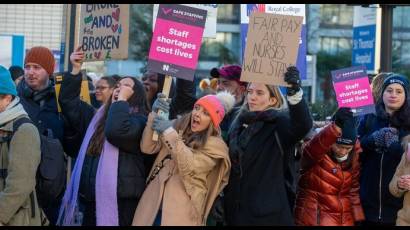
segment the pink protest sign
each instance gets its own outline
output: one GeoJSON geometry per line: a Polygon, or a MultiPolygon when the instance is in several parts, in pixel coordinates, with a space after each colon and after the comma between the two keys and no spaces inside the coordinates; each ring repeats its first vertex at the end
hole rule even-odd
{"type": "Polygon", "coordinates": [[[333,84],[338,104],[338,107],[351,107],[355,117],[356,116],[370,113],[374,113],[375,111],[374,103],[372,93],[366,71],[365,67],[359,66],[332,71],[332,76],[333,84]]]}
{"type": "Polygon", "coordinates": [[[170,4],[160,4],[154,30],[150,48],[148,64],[148,70],[193,81],[195,71],[197,64],[207,13],[207,11],[182,5],[170,4]]]}

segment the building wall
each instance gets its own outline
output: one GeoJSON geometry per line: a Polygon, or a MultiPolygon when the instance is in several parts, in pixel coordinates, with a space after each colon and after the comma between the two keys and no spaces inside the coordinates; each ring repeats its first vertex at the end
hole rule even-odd
{"type": "MultiPolygon", "coordinates": [[[[25,36],[26,49],[39,45],[47,46],[55,52],[59,52],[64,31],[62,31],[63,4],[0,4],[0,34],[17,34],[25,36]]],[[[322,50],[334,54],[351,49],[352,26],[353,20],[353,7],[342,4],[306,4],[308,41],[308,54],[315,54],[322,50]]],[[[225,64],[239,62],[240,48],[240,4],[218,4],[217,31],[217,39],[204,38],[205,45],[202,50],[202,54],[199,59],[197,75],[201,77],[208,76],[211,68],[225,64]],[[228,52],[229,60],[224,59],[217,44],[222,44],[228,52]]],[[[393,41],[394,54],[400,57],[399,63],[410,64],[410,7],[395,7],[394,12],[394,28],[393,41]]],[[[106,68],[98,68],[104,69],[107,74],[115,73],[137,76],[142,74],[137,67],[131,65],[139,66],[143,64],[131,59],[126,62],[116,61],[105,63],[106,68]]],[[[143,12],[147,15],[152,15],[152,12],[143,12]]]]}
{"type": "Polygon", "coordinates": [[[60,50],[60,46],[62,31],[62,26],[63,4],[0,4],[0,34],[8,34],[25,35],[26,50],[34,46],[45,46],[53,50],[60,50]]]}

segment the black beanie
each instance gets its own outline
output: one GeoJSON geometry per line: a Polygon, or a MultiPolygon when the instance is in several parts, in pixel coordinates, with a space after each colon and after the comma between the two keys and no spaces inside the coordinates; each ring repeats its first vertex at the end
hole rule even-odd
{"type": "Polygon", "coordinates": [[[350,145],[354,145],[356,141],[357,137],[357,132],[356,130],[354,117],[353,117],[350,119],[345,121],[343,125],[343,127],[341,127],[342,131],[342,133],[341,137],[337,138],[336,143],[339,144],[350,145]]]}
{"type": "Polygon", "coordinates": [[[408,97],[409,83],[408,79],[404,76],[400,74],[396,74],[394,73],[390,75],[384,80],[382,88],[382,92],[383,94],[388,85],[396,83],[401,85],[403,87],[405,94],[406,99],[408,97]]]}
{"type": "Polygon", "coordinates": [[[18,66],[13,66],[9,67],[9,69],[11,76],[13,80],[13,81],[17,79],[19,77],[24,75],[24,69],[22,67],[18,66]]]}

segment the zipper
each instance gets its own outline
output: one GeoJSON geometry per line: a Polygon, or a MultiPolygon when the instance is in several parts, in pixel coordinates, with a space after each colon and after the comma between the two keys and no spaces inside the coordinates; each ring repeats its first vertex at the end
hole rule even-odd
{"type": "Polygon", "coordinates": [[[379,188],[379,214],[378,218],[380,222],[381,220],[382,206],[381,202],[382,204],[382,196],[381,192],[382,193],[381,189],[382,183],[382,177],[383,173],[382,175],[383,161],[384,154],[383,152],[381,157],[380,164],[380,171],[379,188]]]}
{"type": "Polygon", "coordinates": [[[317,225],[320,225],[320,206],[318,206],[317,211],[317,225]]]}
{"type": "Polygon", "coordinates": [[[339,191],[338,196],[338,200],[340,204],[342,210],[341,215],[341,224],[343,224],[343,216],[344,210],[343,205],[340,198],[340,194],[343,188],[344,180],[345,180],[343,171],[340,162],[339,164],[340,170],[342,174],[342,185],[340,190],[339,191]]]}

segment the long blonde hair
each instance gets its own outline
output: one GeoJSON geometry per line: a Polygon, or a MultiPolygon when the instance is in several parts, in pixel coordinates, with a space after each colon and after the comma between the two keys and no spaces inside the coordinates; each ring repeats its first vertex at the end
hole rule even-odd
{"type": "Polygon", "coordinates": [[[269,91],[270,97],[272,97],[276,98],[277,102],[273,106],[273,108],[278,109],[282,109],[286,104],[285,105],[285,100],[283,95],[280,90],[278,86],[270,85],[265,85],[269,91]]]}
{"type": "Polygon", "coordinates": [[[192,132],[190,125],[191,125],[191,120],[192,112],[191,112],[184,115],[180,118],[176,120],[174,125],[176,130],[182,138],[185,144],[190,147],[194,149],[199,149],[205,146],[205,145],[207,141],[210,136],[220,136],[220,128],[215,128],[212,122],[211,121],[208,127],[208,128],[200,132],[195,132],[197,133],[192,132]]]}

